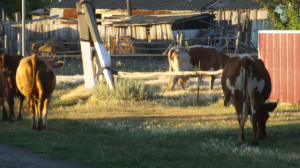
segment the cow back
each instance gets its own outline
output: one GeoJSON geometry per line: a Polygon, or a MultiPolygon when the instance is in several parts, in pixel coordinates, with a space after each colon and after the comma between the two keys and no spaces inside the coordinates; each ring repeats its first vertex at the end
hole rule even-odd
{"type": "Polygon", "coordinates": [[[55,87],[56,83],[56,78],[50,63],[48,62],[46,58],[39,57],[35,55],[28,57],[22,59],[17,70],[16,79],[17,85],[20,91],[27,97],[31,95],[31,94],[37,97],[39,96],[39,93],[43,92],[44,96],[49,96],[53,91],[55,87]]]}
{"type": "Polygon", "coordinates": [[[227,64],[224,68],[221,79],[221,83],[223,91],[225,97],[231,94],[232,95],[234,94],[234,90],[237,89],[241,91],[244,91],[246,85],[250,85],[247,87],[254,87],[250,89],[254,89],[256,87],[258,88],[257,89],[261,91],[261,93],[263,100],[264,101],[268,99],[272,89],[271,80],[270,76],[262,60],[253,58],[248,55],[244,56],[238,56],[230,57],[227,62],[227,64]],[[246,70],[247,70],[249,74],[247,75],[250,75],[246,77],[246,70]],[[247,84],[245,84],[246,79],[247,80],[247,84]],[[261,83],[261,85],[258,84],[261,83]]]}

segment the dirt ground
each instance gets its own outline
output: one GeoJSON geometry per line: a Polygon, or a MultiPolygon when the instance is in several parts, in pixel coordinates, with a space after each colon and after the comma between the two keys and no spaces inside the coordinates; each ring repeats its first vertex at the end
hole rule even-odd
{"type": "Polygon", "coordinates": [[[46,155],[39,154],[33,153],[27,150],[18,147],[8,146],[2,143],[0,143],[0,168],[88,168],[83,166],[70,162],[54,159],[46,155]]]}

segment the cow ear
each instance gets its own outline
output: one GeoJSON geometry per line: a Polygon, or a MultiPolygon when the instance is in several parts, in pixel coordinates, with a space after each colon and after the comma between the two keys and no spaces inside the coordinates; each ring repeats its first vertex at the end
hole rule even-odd
{"type": "Polygon", "coordinates": [[[56,62],[52,62],[51,64],[52,68],[59,68],[63,67],[64,63],[63,61],[60,61],[56,62]]]}
{"type": "Polygon", "coordinates": [[[277,106],[278,104],[278,99],[277,102],[272,102],[266,103],[263,105],[265,109],[269,112],[273,112],[277,106]]]}

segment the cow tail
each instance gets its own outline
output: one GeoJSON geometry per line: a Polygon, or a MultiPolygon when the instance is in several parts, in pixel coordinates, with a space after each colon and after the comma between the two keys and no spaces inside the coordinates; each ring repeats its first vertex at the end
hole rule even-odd
{"type": "Polygon", "coordinates": [[[247,89],[248,78],[249,70],[247,67],[245,70],[244,80],[244,84],[243,99],[244,103],[246,101],[247,89]]]}
{"type": "Polygon", "coordinates": [[[34,88],[34,84],[36,83],[36,60],[37,62],[36,58],[37,60],[37,55],[35,54],[31,57],[33,57],[31,60],[32,66],[32,70],[33,80],[31,84],[31,88],[30,93],[32,93],[34,88]]]}

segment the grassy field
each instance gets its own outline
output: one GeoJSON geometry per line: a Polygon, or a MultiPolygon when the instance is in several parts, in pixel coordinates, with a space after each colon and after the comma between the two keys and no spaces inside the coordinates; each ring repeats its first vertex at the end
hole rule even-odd
{"type": "MultiPolygon", "coordinates": [[[[82,75],[65,76],[59,75],[48,119],[49,128],[44,131],[34,131],[30,129],[30,117],[24,106],[24,121],[12,123],[0,121],[0,141],[11,145],[23,147],[37,153],[42,153],[57,158],[71,161],[93,167],[180,167],[184,168],[191,167],[223,167],[233,168],[238,167],[249,168],[300,167],[300,110],[298,106],[280,104],[275,112],[271,113],[267,125],[267,139],[258,141],[259,147],[250,147],[252,134],[250,121],[247,121],[245,133],[246,143],[238,146],[238,123],[233,107],[224,108],[221,96],[222,92],[219,78],[214,91],[210,92],[207,85],[200,88],[200,103],[196,102],[197,89],[196,85],[196,79],[190,79],[184,92],[177,85],[175,91],[170,92],[166,90],[168,78],[146,78],[141,80],[156,93],[148,100],[124,100],[110,96],[102,89],[98,88],[89,91],[84,88],[82,75]]],[[[147,71],[147,69],[154,71],[166,71],[165,60],[158,61],[149,67],[139,67],[122,60],[117,60],[121,62],[113,64],[120,69],[135,69],[135,71],[147,71]]],[[[140,65],[147,65],[147,60],[134,62],[140,65]]],[[[56,72],[62,74],[67,72],[56,72]]]]}

